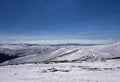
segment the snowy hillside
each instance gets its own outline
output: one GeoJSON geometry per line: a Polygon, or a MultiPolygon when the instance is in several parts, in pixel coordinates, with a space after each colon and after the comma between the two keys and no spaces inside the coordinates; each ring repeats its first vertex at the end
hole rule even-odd
{"type": "Polygon", "coordinates": [[[78,45],[80,46],[72,45],[65,45],[60,46],[60,45],[51,46],[29,45],[1,45],[0,48],[0,52],[3,53],[9,54],[11,56],[17,56],[18,57],[10,60],[6,60],[0,64],[4,66],[0,66],[0,82],[67,82],[65,81],[74,82],[119,82],[120,80],[120,43],[114,43],[116,44],[104,45],[98,45],[90,46],[78,45]]]}
{"type": "Polygon", "coordinates": [[[86,46],[78,46],[74,45],[56,46],[58,45],[54,46],[47,46],[43,45],[45,46],[37,45],[18,45],[20,44],[12,45],[1,45],[0,48],[0,53],[6,53],[10,55],[16,55],[19,57],[17,58],[3,62],[2,65],[9,64],[15,64],[24,63],[43,62],[53,62],[70,61],[68,62],[77,61],[75,62],[80,61],[94,61],[104,59],[115,58],[119,58],[120,56],[120,43],[116,43],[114,44],[106,45],[102,45],[86,46]]]}

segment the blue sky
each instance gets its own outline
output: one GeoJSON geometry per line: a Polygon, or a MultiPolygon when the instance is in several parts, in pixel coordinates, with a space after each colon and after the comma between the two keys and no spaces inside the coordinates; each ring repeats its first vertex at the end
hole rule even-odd
{"type": "Polygon", "coordinates": [[[22,40],[24,39],[41,40],[48,39],[46,40],[67,39],[107,39],[120,40],[120,0],[0,0],[0,39],[12,39],[22,40]]]}

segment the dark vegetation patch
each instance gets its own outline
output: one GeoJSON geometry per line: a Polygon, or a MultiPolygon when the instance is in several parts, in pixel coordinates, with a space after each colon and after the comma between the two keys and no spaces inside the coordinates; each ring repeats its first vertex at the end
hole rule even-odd
{"type": "Polygon", "coordinates": [[[104,70],[113,70],[113,68],[104,68],[104,70]]]}
{"type": "Polygon", "coordinates": [[[78,66],[76,67],[80,68],[84,70],[93,71],[101,71],[101,69],[96,67],[83,66],[78,66]]]}
{"type": "Polygon", "coordinates": [[[11,55],[3,53],[0,53],[0,63],[1,63],[8,60],[14,59],[18,57],[17,55],[11,55]]]}
{"type": "Polygon", "coordinates": [[[116,59],[120,59],[120,57],[115,57],[111,58],[107,58],[107,60],[116,59]]]}
{"type": "Polygon", "coordinates": [[[120,69],[120,67],[116,67],[119,69],[120,69]]]}
{"type": "Polygon", "coordinates": [[[83,68],[81,69],[85,69],[89,71],[101,71],[101,69],[99,68],[83,68]]]}

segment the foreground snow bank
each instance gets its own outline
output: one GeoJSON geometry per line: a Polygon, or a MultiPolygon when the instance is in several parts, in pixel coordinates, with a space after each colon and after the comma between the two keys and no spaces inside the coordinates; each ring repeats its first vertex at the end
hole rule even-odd
{"type": "Polygon", "coordinates": [[[90,62],[72,63],[67,63],[49,64],[26,64],[16,65],[0,66],[0,82],[67,82],[65,81],[70,82],[119,82],[120,80],[119,75],[120,77],[120,60],[109,60],[105,62],[100,62],[98,61],[94,62],[90,62]]]}

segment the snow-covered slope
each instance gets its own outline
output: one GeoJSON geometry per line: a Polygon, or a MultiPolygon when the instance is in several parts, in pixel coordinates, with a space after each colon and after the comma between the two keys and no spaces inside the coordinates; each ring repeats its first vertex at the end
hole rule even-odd
{"type": "Polygon", "coordinates": [[[1,63],[4,64],[15,64],[24,63],[39,62],[43,62],[47,61],[45,62],[55,61],[59,62],[60,61],[78,61],[83,60],[81,61],[85,60],[83,61],[92,60],[96,60],[106,58],[111,58],[120,57],[120,43],[114,43],[116,44],[104,45],[88,46],[73,46],[75,45],[69,46],[46,46],[34,45],[30,46],[26,45],[1,45],[0,48],[0,52],[2,53],[4,53],[2,52],[7,53],[11,55],[18,55],[19,57],[15,59],[1,63]]]}
{"type": "Polygon", "coordinates": [[[0,82],[120,82],[120,61],[118,60],[108,60],[104,62],[97,61],[95,62],[91,62],[73,63],[62,63],[44,64],[33,64],[35,63],[30,64],[12,65],[4,66],[0,66],[0,82]]]}

